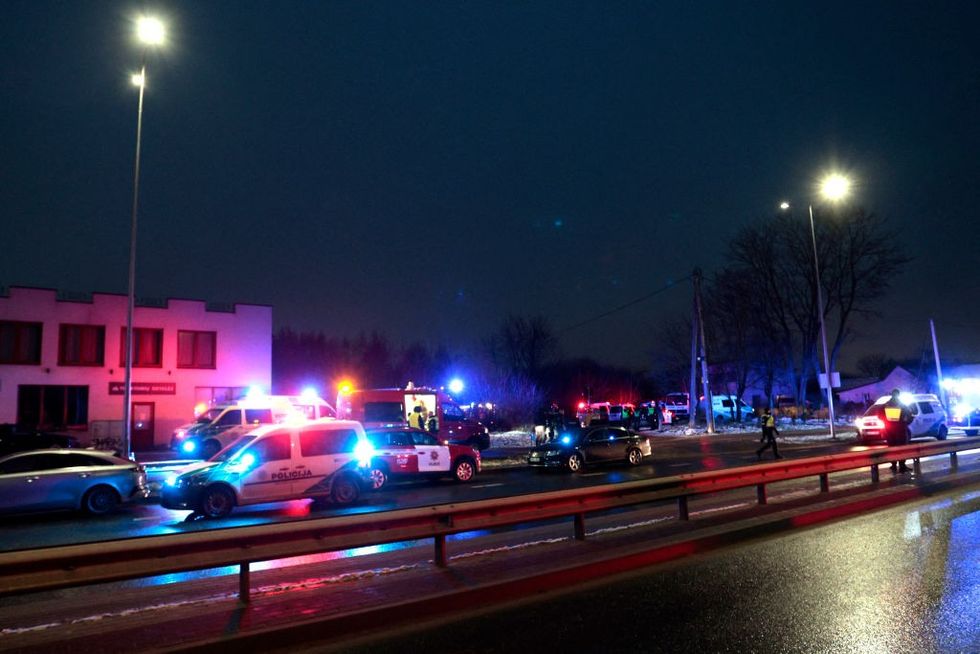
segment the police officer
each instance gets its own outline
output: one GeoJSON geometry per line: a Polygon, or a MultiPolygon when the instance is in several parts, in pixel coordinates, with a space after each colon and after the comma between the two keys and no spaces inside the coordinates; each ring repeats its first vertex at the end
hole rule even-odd
{"type": "Polygon", "coordinates": [[[427,421],[426,427],[428,432],[434,435],[438,433],[439,428],[438,423],[438,419],[435,411],[429,417],[427,421]]]}
{"type": "Polygon", "coordinates": [[[771,408],[766,407],[760,420],[760,424],[762,428],[762,440],[765,444],[756,451],[757,458],[761,460],[762,453],[771,446],[775,459],[783,458],[778,452],[775,436],[779,433],[775,426],[775,420],[771,412],[771,408]]]}
{"type": "MultiPolygon", "coordinates": [[[[880,416],[885,425],[885,432],[887,444],[891,446],[907,445],[910,441],[910,434],[908,426],[912,421],[913,417],[908,407],[901,399],[901,392],[897,388],[892,390],[890,399],[882,405],[880,416]]],[[[898,469],[901,473],[910,471],[904,459],[898,462],[898,469]]],[[[896,462],[891,462],[892,471],[896,469],[896,462]]]]}

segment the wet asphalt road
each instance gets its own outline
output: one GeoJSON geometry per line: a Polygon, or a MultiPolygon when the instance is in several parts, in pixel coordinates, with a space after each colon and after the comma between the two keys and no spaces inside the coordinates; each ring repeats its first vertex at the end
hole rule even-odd
{"type": "MultiPolygon", "coordinates": [[[[813,652],[871,654],[901,652],[980,652],[980,486],[967,490],[960,489],[929,500],[692,557],[626,578],[594,585],[541,602],[529,603],[450,624],[339,650],[346,652],[380,654],[399,652],[642,652],[813,652]]],[[[313,645],[303,651],[320,651],[313,645]]]]}
{"type": "MultiPolygon", "coordinates": [[[[5,551],[222,528],[268,524],[280,522],[503,497],[545,491],[575,488],[756,464],[754,450],[760,445],[755,434],[738,434],[696,438],[653,435],[654,456],[652,461],[636,467],[614,466],[597,467],[576,475],[560,472],[530,470],[526,468],[485,470],[471,484],[458,484],[445,480],[430,480],[392,484],[380,492],[367,494],[356,506],[347,508],[315,508],[306,500],[238,507],[227,519],[184,522],[190,512],[167,510],[154,503],[127,506],[111,516],[92,517],[70,513],[54,513],[0,517],[0,551],[5,551]]],[[[788,458],[799,458],[847,451],[855,445],[852,439],[836,442],[780,443],[780,451],[788,458]]]]}

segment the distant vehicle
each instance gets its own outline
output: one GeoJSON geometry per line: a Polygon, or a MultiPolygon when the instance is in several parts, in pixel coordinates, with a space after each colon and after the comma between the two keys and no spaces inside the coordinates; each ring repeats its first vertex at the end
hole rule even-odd
{"type": "Polygon", "coordinates": [[[417,426],[409,423],[416,407],[423,408],[427,416],[435,416],[437,430],[433,433],[438,439],[453,444],[465,444],[480,450],[487,449],[490,445],[489,430],[483,424],[467,418],[457,403],[445,392],[423,387],[412,388],[364,389],[341,391],[337,399],[337,413],[340,418],[359,421],[365,428],[417,426]]]}
{"type": "MultiPolygon", "coordinates": [[[[608,402],[595,402],[591,403],[581,402],[577,406],[576,417],[580,426],[586,426],[593,423],[601,423],[605,424],[611,422],[611,409],[612,405],[608,402]]],[[[617,408],[621,415],[621,406],[617,408]]]]}
{"type": "Polygon", "coordinates": [[[480,452],[471,446],[443,443],[430,433],[415,429],[395,427],[366,430],[367,437],[374,447],[374,453],[368,475],[373,489],[377,490],[383,487],[390,478],[403,479],[433,476],[451,476],[458,482],[471,482],[480,470],[481,464],[480,452]]]}
{"type": "Polygon", "coordinates": [[[74,448],[78,446],[78,440],[74,437],[69,435],[18,429],[16,426],[8,424],[0,425],[0,456],[2,456],[16,452],[50,448],[59,448],[63,449],[74,448]]]}
{"type": "Polygon", "coordinates": [[[980,408],[963,410],[958,407],[959,411],[957,411],[951,424],[958,426],[963,428],[966,435],[971,436],[976,436],[980,430],[980,408]]]}
{"type": "Polygon", "coordinates": [[[528,454],[528,463],[531,467],[564,469],[574,472],[580,472],[588,465],[608,463],[627,463],[633,466],[641,464],[645,458],[653,454],[648,436],[631,432],[621,427],[602,426],[593,428],[586,428],[563,433],[557,440],[534,447],[528,454]]]}
{"type": "Polygon", "coordinates": [[[207,461],[193,464],[168,478],[163,485],[161,503],[165,508],[191,510],[211,518],[225,517],[236,506],[305,498],[342,504],[356,502],[367,483],[366,474],[374,451],[359,422],[328,418],[306,423],[260,426],[240,438],[207,461]]]}
{"type": "Polygon", "coordinates": [[[216,405],[200,415],[195,423],[183,426],[174,431],[171,441],[171,448],[186,456],[208,459],[242,435],[259,425],[284,423],[288,420],[313,420],[325,417],[335,417],[335,411],[328,403],[320,398],[309,398],[301,396],[268,395],[243,398],[234,402],[216,405]]]}
{"type": "Polygon", "coordinates": [[[67,449],[45,449],[13,454],[0,458],[0,513],[8,513],[59,510],[81,510],[94,515],[106,514],[116,509],[120,504],[147,496],[145,470],[135,462],[100,451],[67,449]]]}
{"type": "MultiPolygon", "coordinates": [[[[944,441],[948,436],[947,415],[938,398],[932,394],[903,394],[901,399],[911,413],[914,420],[907,426],[911,437],[932,436],[944,441]]],[[[891,399],[890,395],[881,397],[855,422],[859,441],[864,444],[886,442],[884,409],[883,405],[891,399]]]]}
{"type": "MultiPolygon", "coordinates": [[[[736,422],[740,415],[742,422],[753,420],[757,417],[753,408],[742,400],[732,395],[712,395],[712,409],[715,423],[736,422]]],[[[706,404],[703,397],[699,402],[699,410],[705,411],[706,404]]]]}
{"type": "Polygon", "coordinates": [[[663,400],[664,404],[664,408],[672,414],[673,422],[677,422],[689,419],[689,393],[675,392],[666,395],[663,400]]]}

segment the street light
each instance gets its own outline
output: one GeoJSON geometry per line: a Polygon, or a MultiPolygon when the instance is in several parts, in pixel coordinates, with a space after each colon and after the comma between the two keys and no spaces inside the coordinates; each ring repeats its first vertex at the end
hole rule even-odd
{"type": "MultiPolygon", "coordinates": [[[[824,366],[831,438],[836,439],[834,406],[830,363],[825,324],[819,264],[812,204],[808,206],[809,213],[817,298],[817,305],[821,336],[824,366]]],[[[838,202],[844,199],[850,192],[851,181],[844,175],[837,173],[831,173],[822,179],[819,184],[819,193],[822,198],[831,202],[838,202]]],[[[786,210],[790,208],[789,203],[784,201],[780,205],[781,209],[786,210]]]]}
{"type": "Polygon", "coordinates": [[[165,39],[165,28],[160,20],[152,17],[140,17],[136,23],[136,31],[137,39],[143,46],[140,72],[131,76],[132,83],[139,88],[132,213],[131,220],[127,307],[127,320],[125,354],[124,404],[123,419],[123,453],[132,459],[132,387],[133,318],[135,299],[135,274],[138,204],[143,104],[146,79],[146,65],[147,51],[150,46],[162,45],[165,39]]]}

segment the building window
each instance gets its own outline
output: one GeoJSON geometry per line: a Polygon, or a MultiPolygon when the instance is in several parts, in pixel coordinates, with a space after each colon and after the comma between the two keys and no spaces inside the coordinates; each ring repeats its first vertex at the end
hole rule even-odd
{"type": "Polygon", "coordinates": [[[89,386],[20,385],[18,389],[17,424],[28,428],[51,429],[74,427],[85,427],[88,419],[87,415],[89,386]]]}
{"type": "Polygon", "coordinates": [[[59,349],[59,366],[103,366],[104,360],[105,327],[98,325],[61,324],[60,328],[59,349]]]}
{"type": "MultiPolygon", "coordinates": [[[[162,353],[163,329],[134,328],[133,341],[132,363],[133,367],[162,367],[162,353]]],[[[125,366],[126,334],[126,329],[124,326],[121,330],[120,357],[120,366],[125,366]]]]}
{"type": "Polygon", "coordinates": [[[205,406],[210,407],[220,403],[229,403],[244,397],[249,388],[242,386],[235,387],[195,387],[195,403],[199,404],[203,403],[205,406]]]}
{"type": "Polygon", "coordinates": [[[178,331],[178,368],[202,368],[215,369],[216,332],[178,331]]]}
{"type": "Polygon", "coordinates": [[[7,321],[0,321],[0,364],[27,365],[40,365],[41,359],[41,346],[42,324],[29,322],[7,321]]]}

